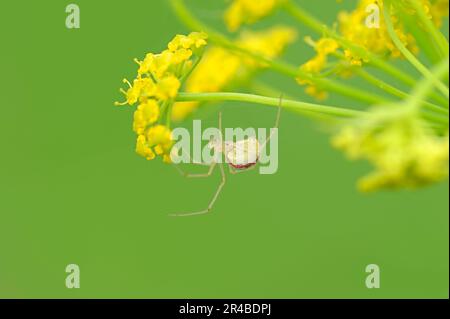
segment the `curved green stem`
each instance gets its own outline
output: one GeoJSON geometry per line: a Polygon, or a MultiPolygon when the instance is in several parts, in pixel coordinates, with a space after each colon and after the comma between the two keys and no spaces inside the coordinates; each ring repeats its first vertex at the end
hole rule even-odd
{"type": "MultiPolygon", "coordinates": [[[[178,102],[194,101],[234,101],[254,103],[277,107],[280,104],[279,98],[269,97],[251,94],[226,92],[210,93],[189,93],[183,92],[178,94],[177,99],[178,102]]],[[[310,113],[314,113],[325,114],[340,117],[349,118],[361,115],[365,113],[360,111],[331,106],[322,105],[296,101],[284,99],[280,102],[282,107],[303,113],[305,112],[310,113]]]]}
{"type": "Polygon", "coordinates": [[[282,61],[269,59],[239,46],[220,33],[206,26],[191,15],[185,6],[183,0],[171,0],[171,3],[176,13],[182,21],[192,29],[197,30],[201,30],[207,33],[210,40],[216,44],[237,53],[247,56],[277,72],[291,77],[304,79],[312,83],[322,89],[340,94],[357,100],[371,104],[386,102],[384,98],[375,94],[337,82],[332,80],[315,77],[308,73],[303,71],[296,67],[282,61]]]}
{"type": "Polygon", "coordinates": [[[409,51],[400,39],[397,34],[394,28],[390,14],[390,9],[391,1],[387,0],[384,7],[384,16],[387,30],[392,40],[398,49],[413,66],[421,73],[427,78],[431,79],[436,87],[443,93],[446,98],[449,98],[449,90],[444,83],[434,77],[428,69],[409,51]]]}

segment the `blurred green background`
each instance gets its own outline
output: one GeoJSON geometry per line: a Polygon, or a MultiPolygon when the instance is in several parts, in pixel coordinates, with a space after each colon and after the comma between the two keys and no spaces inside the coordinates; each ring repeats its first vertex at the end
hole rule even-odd
{"type": "MultiPolygon", "coordinates": [[[[175,34],[189,31],[173,15],[167,0],[96,1],[76,0],[81,10],[81,28],[69,30],[65,26],[67,1],[10,1],[2,3],[0,18],[1,49],[0,184],[0,297],[115,298],[335,298],[448,297],[449,272],[448,182],[415,191],[384,192],[364,196],[355,190],[355,180],[370,169],[365,163],[351,163],[329,145],[329,138],[314,122],[283,111],[280,132],[280,167],[276,175],[260,175],[255,171],[230,177],[212,214],[190,218],[169,218],[168,213],[203,209],[221,178],[217,174],[206,180],[185,180],[171,167],[158,160],[149,162],[134,153],[135,136],[131,129],[132,109],[114,107],[113,102],[122,98],[118,91],[123,77],[133,77],[137,68],[132,58],[142,58],[146,52],[160,52],[175,34]],[[381,266],[381,289],[365,288],[365,266],[373,263],[381,266]],[[72,262],[81,267],[81,289],[67,289],[65,267],[72,262]]],[[[240,103],[222,103],[225,126],[270,127],[275,117],[274,108],[240,103]]],[[[331,25],[340,8],[351,8],[356,1],[348,1],[344,4],[324,0],[299,2],[331,25]]],[[[224,2],[190,1],[197,15],[223,29],[221,17],[224,2]]],[[[310,31],[298,25],[299,41],[287,51],[286,60],[299,65],[313,53],[301,40],[310,31]]],[[[265,74],[264,79],[290,95],[309,100],[295,82],[273,74],[265,74]]],[[[279,13],[256,27],[279,22],[296,25],[291,18],[279,13]]],[[[199,113],[206,124],[215,125],[217,112],[199,113]]],[[[350,102],[333,96],[328,104],[344,105],[350,102]]]]}

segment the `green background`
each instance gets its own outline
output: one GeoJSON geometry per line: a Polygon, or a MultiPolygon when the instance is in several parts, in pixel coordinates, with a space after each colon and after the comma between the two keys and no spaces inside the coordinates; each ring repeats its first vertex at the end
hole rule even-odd
{"type": "MultiPolygon", "coordinates": [[[[295,114],[283,112],[280,129],[279,172],[274,175],[260,175],[255,171],[230,177],[212,214],[191,218],[169,218],[168,213],[204,209],[220,179],[218,174],[206,180],[182,179],[174,169],[158,160],[149,162],[134,153],[135,136],[131,129],[132,109],[114,107],[113,102],[122,98],[118,91],[123,77],[132,78],[137,70],[132,58],[142,58],[146,52],[160,52],[175,34],[188,32],[173,14],[167,1],[131,1],[77,0],[81,10],[81,29],[71,31],[65,27],[67,1],[8,1],[2,3],[0,17],[0,93],[0,298],[58,297],[197,298],[335,298],[448,297],[448,233],[448,182],[415,191],[384,192],[364,196],[355,190],[355,181],[371,168],[367,164],[348,162],[342,154],[330,147],[328,135],[316,124],[295,114]],[[365,288],[365,266],[373,263],[381,266],[381,289],[365,288]],[[65,267],[72,262],[81,267],[81,289],[67,289],[65,267]]],[[[269,127],[275,119],[274,109],[242,103],[222,103],[226,127],[242,126],[269,127]]],[[[298,2],[331,25],[339,8],[354,6],[355,0],[342,4],[323,0],[298,2]]],[[[199,16],[221,28],[222,1],[189,1],[199,16]]],[[[310,31],[298,25],[300,40],[290,48],[285,58],[298,66],[313,54],[301,41],[310,31]]],[[[275,83],[277,88],[300,99],[310,100],[294,82],[275,74],[264,74],[265,83],[275,83]]],[[[296,25],[291,18],[280,12],[255,28],[277,22],[296,25]]],[[[206,125],[216,125],[217,112],[198,113],[206,125]]],[[[331,97],[329,104],[358,106],[338,97],[331,97]]]]}

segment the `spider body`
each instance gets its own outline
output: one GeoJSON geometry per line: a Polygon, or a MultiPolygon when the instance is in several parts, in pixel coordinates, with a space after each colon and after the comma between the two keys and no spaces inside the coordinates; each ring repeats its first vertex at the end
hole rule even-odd
{"type": "Polygon", "coordinates": [[[251,137],[246,139],[235,141],[237,142],[229,141],[222,142],[213,140],[209,145],[210,148],[224,155],[226,163],[232,167],[238,170],[244,170],[253,166],[257,164],[260,156],[260,145],[258,141],[255,137],[251,137]]]}

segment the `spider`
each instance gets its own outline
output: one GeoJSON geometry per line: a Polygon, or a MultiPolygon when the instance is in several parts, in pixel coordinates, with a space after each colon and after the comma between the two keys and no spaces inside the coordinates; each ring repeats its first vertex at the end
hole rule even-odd
{"type": "MultiPolygon", "coordinates": [[[[270,130],[272,131],[261,146],[258,139],[254,137],[250,137],[246,139],[235,141],[224,141],[211,139],[207,146],[216,153],[224,156],[227,165],[231,174],[236,174],[248,171],[254,169],[259,160],[261,152],[270,140],[276,130],[270,130]]],[[[226,177],[224,164],[213,161],[209,164],[196,162],[190,162],[197,165],[209,166],[207,173],[199,174],[190,174],[182,170],[179,166],[175,165],[175,168],[179,171],[182,176],[189,178],[203,178],[210,177],[213,173],[216,166],[220,167],[221,181],[213,197],[209,203],[206,209],[195,212],[170,214],[175,217],[201,215],[211,212],[216,201],[226,182],[226,177]]],[[[274,129],[278,129],[280,119],[282,96],[280,97],[274,129]]],[[[222,132],[222,113],[219,111],[219,131],[222,132]]]]}

